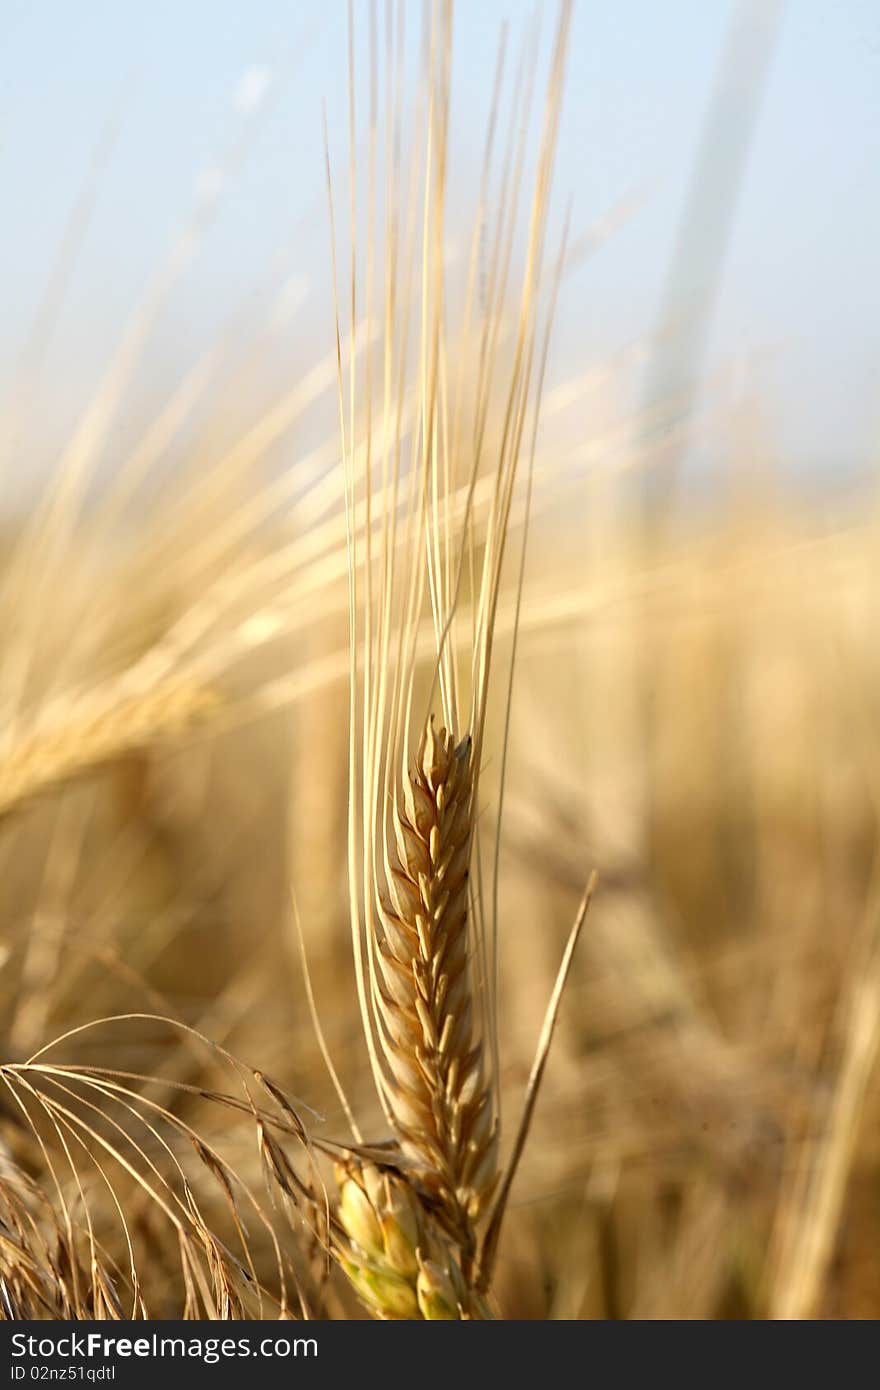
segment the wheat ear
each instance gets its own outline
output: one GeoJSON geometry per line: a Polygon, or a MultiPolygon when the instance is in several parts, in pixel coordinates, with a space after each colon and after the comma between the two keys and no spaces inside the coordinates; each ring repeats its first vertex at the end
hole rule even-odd
{"type": "Polygon", "coordinates": [[[485,1205],[496,1178],[497,1129],[490,1091],[486,1084],[482,1045],[475,1032],[468,932],[468,875],[471,850],[473,781],[470,738],[460,742],[428,720],[414,764],[403,783],[403,804],[396,805],[393,820],[398,855],[388,876],[388,896],[380,906],[381,935],[377,943],[379,1035],[390,1073],[384,1087],[404,1153],[412,1162],[422,1186],[441,1204],[457,1235],[463,1236],[485,1205]]]}
{"type": "Polygon", "coordinates": [[[397,852],[389,854],[384,889],[378,893],[373,990],[379,1044],[385,1060],[380,1081],[397,1138],[382,1168],[354,1154],[336,1169],[339,1196],[336,1218],[344,1237],[334,1252],[357,1292],[375,1316],[385,1319],[484,1319],[492,1315],[473,1278],[477,1224],[497,1180],[497,1116],[477,1026],[468,921],[474,782],[471,738],[459,740],[429,719],[391,815],[397,852]]]}
{"type": "MultiPolygon", "coordinates": [[[[368,1308],[380,1317],[487,1317],[478,1300],[490,1262],[478,1261],[478,1234],[497,1183],[499,1069],[495,998],[497,905],[496,874],[488,894],[477,873],[471,895],[470,864],[480,869],[476,808],[498,606],[517,470],[527,419],[536,421],[553,304],[547,309],[540,370],[533,372],[549,191],[571,7],[563,0],[557,27],[509,372],[501,366],[497,342],[507,318],[508,276],[528,122],[516,115],[502,160],[504,193],[492,222],[493,274],[481,309],[477,303],[477,277],[501,74],[499,62],[461,323],[452,353],[446,302],[445,206],[452,8],[441,0],[425,12],[423,154],[416,142],[411,185],[420,189],[411,210],[398,186],[402,79],[399,52],[389,43],[381,429],[373,410],[379,365],[368,351],[362,389],[351,359],[347,383],[342,356],[333,189],[328,146],[327,169],[349,566],[350,653],[349,880],[356,983],[372,1073],[392,1140],[384,1145],[378,1178],[356,1162],[342,1175],[336,1219],[350,1254],[340,1260],[368,1308]],[[392,1200],[407,1202],[418,1229],[415,1266],[396,1267],[382,1227],[392,1200]],[[418,330],[417,424],[404,426],[410,332],[418,330]],[[428,605],[433,629],[433,670],[421,670],[418,632],[428,605]],[[365,434],[363,488],[355,467],[355,441],[362,409],[365,434]],[[470,662],[461,659],[455,629],[469,619],[470,662]],[[489,488],[488,514],[477,523],[473,501],[483,483],[489,488]],[[372,525],[376,502],[370,480],[382,470],[380,526],[372,525]],[[490,420],[497,410],[502,429],[490,447],[490,420]],[[473,362],[473,392],[465,386],[467,361],[473,362]],[[462,514],[452,504],[457,495],[466,498],[462,514]]],[[[365,293],[368,321],[374,296],[375,233],[371,194],[365,293]]],[[[351,255],[350,314],[355,321],[357,256],[351,255]]],[[[349,59],[350,128],[354,129],[353,39],[349,59]]],[[[368,182],[376,186],[375,141],[369,147],[368,182]]],[[[377,129],[376,81],[371,84],[371,129],[377,129]]],[[[352,138],[349,176],[354,210],[355,158],[352,138]]]]}

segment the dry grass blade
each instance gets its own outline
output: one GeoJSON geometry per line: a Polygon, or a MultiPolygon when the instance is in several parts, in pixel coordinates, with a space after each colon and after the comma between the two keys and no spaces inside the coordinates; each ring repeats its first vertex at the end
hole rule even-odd
{"type": "Polygon", "coordinates": [[[588,883],[569,937],[546,1014],[527,1088],[523,1111],[512,1151],[481,1244],[476,1282],[477,1288],[485,1290],[491,1278],[502,1223],[510,1192],[527,1138],[545,1067],[565,987],[577,944],[599,878],[594,871],[588,883]]]}
{"type": "Polygon", "coordinates": [[[770,1316],[778,1320],[813,1319],[819,1311],[837,1236],[868,1089],[880,1055],[880,950],[875,946],[874,958],[868,961],[863,974],[853,981],[849,995],[842,1055],[835,1083],[818,1139],[806,1144],[800,1169],[795,1175],[790,1192],[781,1252],[770,1302],[770,1316]]]}

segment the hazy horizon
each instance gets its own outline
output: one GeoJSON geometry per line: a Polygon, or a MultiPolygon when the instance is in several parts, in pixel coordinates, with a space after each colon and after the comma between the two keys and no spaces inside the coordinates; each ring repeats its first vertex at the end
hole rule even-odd
{"type": "MultiPolygon", "coordinates": [[[[99,159],[94,205],[41,373],[41,398],[52,419],[36,423],[34,444],[76,419],[148,277],[160,266],[196,197],[211,193],[219,165],[236,140],[246,108],[263,106],[247,137],[248,152],[222,194],[216,223],[171,297],[146,358],[149,381],[172,383],[234,315],[287,321],[267,379],[303,369],[332,343],[322,137],[324,109],[340,180],[345,172],[347,18],[345,4],[203,3],[114,6],[83,0],[77,4],[5,5],[0,23],[4,57],[0,160],[10,215],[6,223],[7,305],[0,347],[4,384],[12,380],[71,216],[112,130],[112,148],[99,159]]],[[[873,460],[880,418],[875,399],[880,363],[880,288],[874,262],[880,235],[880,203],[874,166],[880,128],[880,12],[857,0],[830,7],[801,0],[783,10],[738,194],[726,212],[724,255],[700,373],[725,372],[761,404],[773,450],[795,472],[866,469],[873,460]]],[[[655,334],[697,155],[733,14],[748,24],[768,13],[767,5],[676,3],[662,7],[630,0],[614,7],[576,4],[555,190],[557,210],[571,200],[575,236],[628,199],[635,207],[598,252],[569,277],[560,310],[556,354],[583,371],[655,334]]],[[[473,154],[467,136],[484,124],[501,22],[510,17],[513,61],[533,7],[516,3],[457,8],[453,68],[453,143],[463,168],[473,154]]],[[[368,7],[356,6],[356,62],[366,72],[368,7]]],[[[407,24],[419,24],[419,6],[406,6],[407,24]]],[[[542,28],[546,42],[554,6],[547,6],[542,28]]]]}

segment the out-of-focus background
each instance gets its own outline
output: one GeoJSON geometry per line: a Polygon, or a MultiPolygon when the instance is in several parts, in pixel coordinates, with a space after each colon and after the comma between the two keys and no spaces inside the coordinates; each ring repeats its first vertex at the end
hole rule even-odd
{"type": "MultiPolygon", "coordinates": [[[[575,8],[554,188],[556,237],[570,205],[572,258],[562,283],[539,436],[501,835],[502,1054],[509,1135],[579,890],[593,865],[602,878],[563,1011],[502,1249],[498,1294],[511,1317],[878,1317],[880,1313],[880,957],[877,489],[880,195],[880,16],[870,3],[629,3],[575,8]]],[[[334,178],[341,265],[348,249],[348,17],[343,4],[81,4],[5,4],[0,15],[4,302],[0,344],[2,494],[0,884],[3,1055],[15,1062],[90,1019],[130,1012],[174,1015],[275,1078],[337,1137],[345,1131],[307,1008],[290,895],[294,892],[328,1046],[365,1121],[378,1126],[355,1002],[346,896],[347,618],[325,136],[334,178]]],[[[517,3],[459,6],[453,31],[448,269],[451,287],[462,279],[502,26],[509,21],[503,132],[517,119],[530,70],[545,71],[553,15],[517,3]]],[[[145,1022],[70,1037],[57,1054],[199,1085],[219,1084],[212,1056],[145,1022]]],[[[358,231],[365,216],[370,7],[354,5],[358,231]]],[[[158,1094],[233,1145],[225,1119],[169,1085],[158,1094]]],[[[402,35],[416,104],[421,6],[404,3],[402,35]]],[[[486,839],[494,834],[497,740],[484,779],[486,839]]],[[[234,1159],[246,1178],[256,1158],[244,1132],[234,1159]]],[[[512,589],[501,608],[502,657],[514,610],[512,589]]]]}
{"type": "MultiPolygon", "coordinates": [[[[560,212],[570,196],[576,234],[625,206],[632,210],[597,256],[572,273],[559,321],[557,355],[582,368],[646,341],[663,320],[678,323],[697,291],[712,299],[699,341],[701,366],[761,391],[787,472],[823,474],[864,471],[873,458],[878,290],[874,262],[880,219],[874,152],[880,120],[880,27],[870,0],[817,3],[672,3],[663,7],[627,0],[612,7],[584,3],[575,8],[557,187],[560,212]]],[[[348,123],[346,6],[259,0],[245,9],[229,0],[178,5],[30,4],[7,0],[0,21],[4,73],[0,147],[7,281],[0,347],[5,373],[19,359],[67,235],[70,275],[44,363],[53,406],[30,424],[41,456],[59,442],[118,337],[121,322],[196,204],[219,200],[217,215],[155,329],[137,403],[144,411],[231,319],[274,326],[272,363],[263,363],[263,390],[302,365],[304,316],[318,343],[330,345],[323,118],[337,162],[345,157],[348,123]]],[[[477,141],[490,101],[501,25],[509,21],[512,53],[537,7],[513,0],[508,4],[462,5],[456,15],[452,141],[460,179],[473,186],[480,172],[477,141]]],[[[370,8],[356,6],[355,57],[365,69],[370,8]]],[[[417,53],[420,6],[407,3],[405,42],[417,53]]],[[[546,11],[534,68],[552,28],[546,11]]],[[[358,112],[365,151],[366,86],[358,112]]]]}

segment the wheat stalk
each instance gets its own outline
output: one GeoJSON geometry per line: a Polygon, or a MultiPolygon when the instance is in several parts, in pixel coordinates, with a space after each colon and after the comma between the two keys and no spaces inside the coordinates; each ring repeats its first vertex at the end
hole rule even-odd
{"type": "Polygon", "coordinates": [[[220,698],[211,688],[181,680],[165,682],[136,694],[74,701],[16,732],[7,750],[0,755],[0,818],[50,789],[87,774],[135,750],[141,749],[160,739],[181,736],[216,713],[220,698]]]}
{"type": "MultiPolygon", "coordinates": [[[[358,994],[374,1081],[392,1137],[380,1167],[366,1165],[357,1149],[338,1175],[341,1250],[334,1252],[368,1308],[378,1317],[484,1317],[494,1249],[512,1173],[500,1180],[504,1199],[487,1212],[498,1182],[499,1111],[495,982],[496,870],[489,903],[483,881],[470,882],[472,860],[478,866],[477,801],[500,587],[520,455],[528,452],[530,481],[550,322],[564,254],[563,243],[540,348],[542,262],[570,7],[560,7],[509,363],[499,362],[518,200],[524,165],[530,87],[516,88],[523,118],[511,121],[502,177],[503,194],[494,217],[481,202],[475,222],[460,343],[447,343],[444,230],[451,54],[451,4],[438,2],[429,12],[417,157],[424,159],[416,216],[404,211],[396,188],[400,73],[389,47],[382,427],[373,429],[373,347],[366,351],[362,402],[353,358],[346,372],[339,352],[339,405],[345,475],[350,587],[350,898],[358,994]],[[486,297],[477,307],[478,251],[488,224],[493,261],[486,297]],[[415,410],[410,411],[406,364],[410,319],[420,346],[415,410]],[[427,693],[421,676],[419,634],[428,613],[433,636],[427,693]],[[356,441],[357,403],[364,409],[364,443],[356,441]],[[382,489],[377,500],[372,484],[381,460],[382,489]],[[479,516],[473,500],[484,491],[489,504],[479,516]],[[469,641],[458,641],[468,604],[469,641]]],[[[481,200],[488,184],[503,65],[500,60],[487,135],[481,200]]],[[[370,321],[375,253],[372,211],[367,244],[366,317],[370,321]]],[[[349,339],[356,317],[356,261],[352,254],[349,339]]],[[[335,284],[336,240],[329,154],[328,175],[335,284]]],[[[376,186],[375,145],[371,145],[368,180],[376,186]]],[[[351,206],[355,201],[355,154],[350,152],[351,206]]],[[[350,70],[350,109],[355,113],[354,74],[350,70]]],[[[336,292],[337,344],[343,342],[336,292]]]]}

